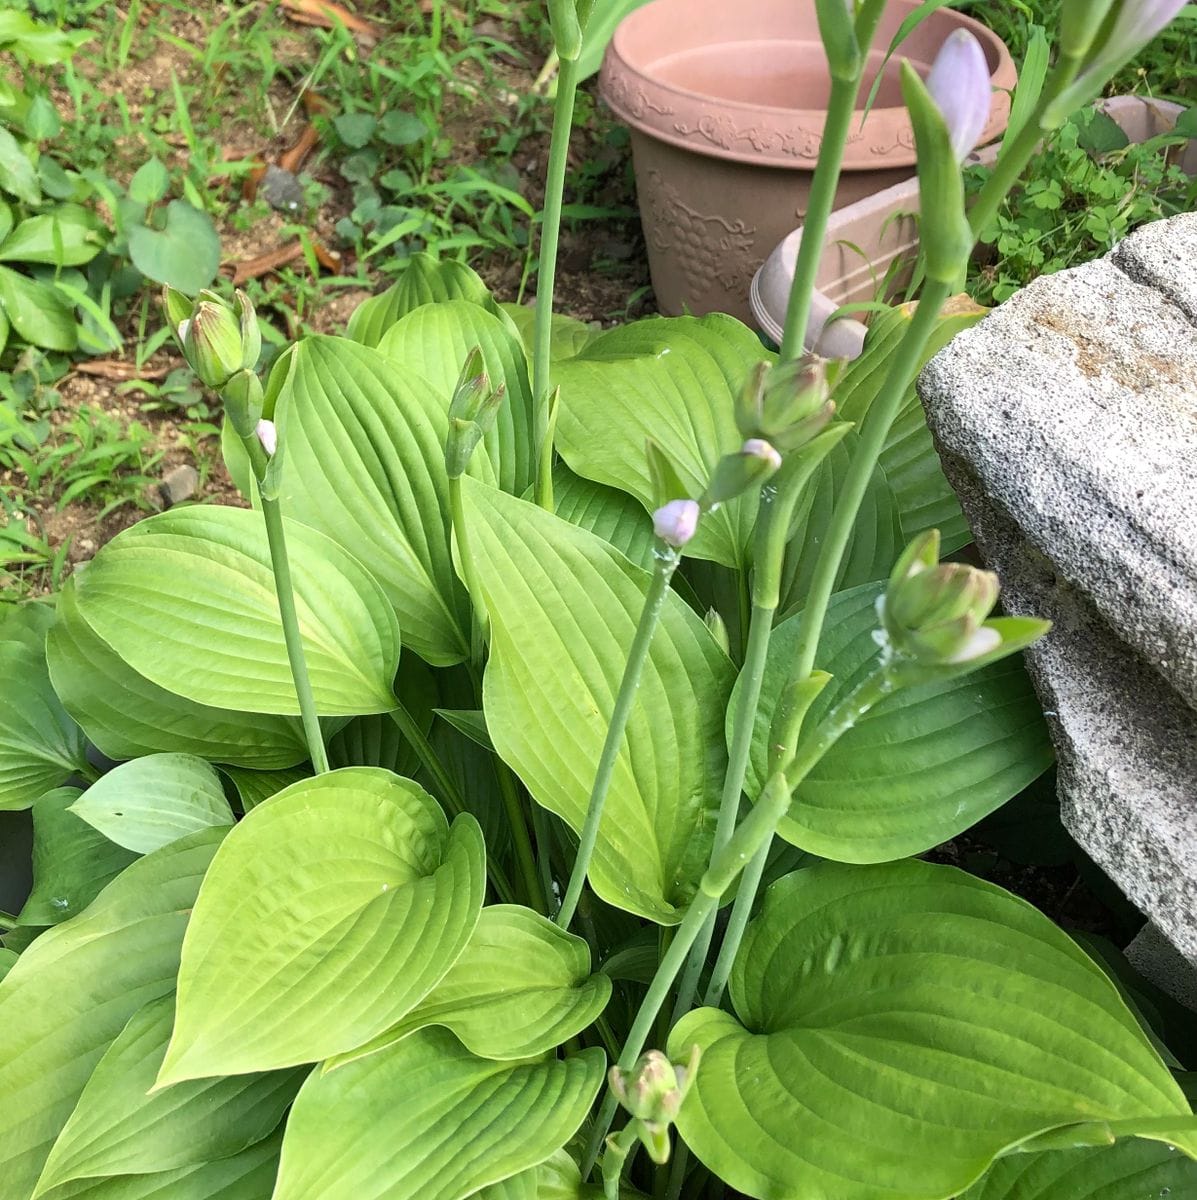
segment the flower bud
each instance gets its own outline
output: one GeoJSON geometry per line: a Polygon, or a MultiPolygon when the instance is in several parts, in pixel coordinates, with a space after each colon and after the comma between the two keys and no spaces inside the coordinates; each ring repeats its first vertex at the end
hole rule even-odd
{"type": "Polygon", "coordinates": [[[465,470],[477,446],[494,425],[505,394],[505,385],[492,389],[480,348],[474,347],[467,356],[454,391],[449,408],[449,432],[446,444],[446,468],[450,478],[458,478],[465,470]]]}
{"type": "Polygon", "coordinates": [[[245,437],[252,433],[262,414],[264,403],[263,388],[257,375],[252,370],[243,370],[238,372],[227,381],[220,391],[225,411],[233,427],[240,436],[245,437]]]}
{"type": "Polygon", "coordinates": [[[781,454],[768,442],[759,438],[751,438],[745,442],[740,452],[723,457],[716,466],[701,501],[702,507],[710,508],[728,501],[751,489],[758,487],[782,466],[781,454]]]}
{"type": "Polygon", "coordinates": [[[934,529],[912,542],[896,564],[880,607],[885,637],[895,654],[929,664],[959,664],[991,653],[1002,644],[1001,634],[983,624],[997,602],[999,588],[996,575],[962,564],[938,562],[939,534],[934,529]]]}
{"type": "Polygon", "coordinates": [[[256,435],[268,457],[273,457],[277,451],[277,427],[273,421],[265,418],[258,420],[255,430],[256,435]]]}
{"type": "Polygon", "coordinates": [[[969,30],[958,29],[947,38],[940,50],[926,79],[926,87],[939,109],[947,126],[951,146],[958,162],[962,163],[977,145],[989,119],[992,100],[991,76],[985,54],[977,38],[969,30]]]}
{"type": "Polygon", "coordinates": [[[669,1131],[694,1080],[700,1057],[700,1047],[694,1044],[686,1063],[673,1064],[661,1051],[652,1050],[642,1055],[629,1072],[614,1066],[608,1074],[613,1095],[638,1123],[637,1133],[655,1163],[668,1162],[669,1152],[669,1131]]]}
{"type": "Polygon", "coordinates": [[[730,654],[730,640],[726,624],[717,610],[713,608],[709,608],[703,619],[706,627],[716,642],[725,654],[730,654]]]}
{"type": "Polygon", "coordinates": [[[793,363],[759,364],[750,375],[737,399],[735,416],[738,430],[747,440],[764,439],[782,453],[797,449],[814,438],[832,419],[835,409],[829,398],[828,361],[810,354],[793,363]]]}
{"type": "Polygon", "coordinates": [[[653,515],[653,522],[655,535],[673,548],[680,548],[686,545],[693,537],[696,531],[701,512],[698,502],[690,499],[679,499],[670,501],[656,510],[653,515]]]}

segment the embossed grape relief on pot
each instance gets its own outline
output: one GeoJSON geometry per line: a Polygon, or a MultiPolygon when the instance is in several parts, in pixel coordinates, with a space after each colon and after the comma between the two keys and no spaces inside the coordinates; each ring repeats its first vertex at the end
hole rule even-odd
{"type": "Polygon", "coordinates": [[[741,220],[730,221],[717,215],[705,215],[686,204],[677,190],[665,180],[660,171],[648,172],[645,191],[646,236],[655,250],[672,252],[680,264],[689,297],[696,298],[718,288],[734,294],[747,295],[752,279],[764,257],[754,251],[756,244],[756,229],[741,220]]]}
{"type": "Polygon", "coordinates": [[[725,150],[733,150],[746,141],[757,153],[783,153],[796,158],[816,159],[821,145],[821,133],[801,126],[782,129],[769,126],[755,125],[742,128],[727,114],[708,112],[700,115],[696,123],[692,125],[680,120],[674,124],[675,131],[685,137],[698,135],[725,150]]]}

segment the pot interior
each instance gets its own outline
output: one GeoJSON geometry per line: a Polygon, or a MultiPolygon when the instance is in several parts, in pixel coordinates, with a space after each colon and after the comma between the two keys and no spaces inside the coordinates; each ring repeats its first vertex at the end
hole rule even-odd
{"type": "MultiPolygon", "coordinates": [[[[805,40],[770,38],[701,45],[667,54],[653,62],[650,73],[662,84],[710,98],[781,109],[812,110],[825,108],[831,88],[822,44],[805,40]]],[[[901,106],[900,63],[895,56],[885,65],[875,103],[880,109],[901,106]]],[[[865,95],[882,66],[885,54],[875,50],[870,56],[865,95]]],[[[922,75],[929,69],[928,64],[916,61],[912,63],[922,75]]]]}

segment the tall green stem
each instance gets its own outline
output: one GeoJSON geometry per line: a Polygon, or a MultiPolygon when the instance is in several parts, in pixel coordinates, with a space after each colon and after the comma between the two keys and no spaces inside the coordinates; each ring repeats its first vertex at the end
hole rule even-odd
{"type": "MultiPolygon", "coordinates": [[[[744,866],[755,854],[761,844],[768,844],[789,805],[789,792],[785,778],[779,772],[767,784],[756,806],[740,824],[723,850],[712,855],[711,861],[673,939],[659,964],[631,1027],[617,1065],[624,1070],[630,1070],[642,1051],[672,987],[707,919],[744,866]]],[[[583,1179],[589,1175],[617,1107],[614,1095],[608,1092],[590,1136],[582,1166],[583,1179]]]]}
{"type": "Polygon", "coordinates": [[[884,383],[869,410],[861,430],[859,443],[841,489],[813,572],[800,626],[791,678],[794,682],[806,678],[812,671],[830,597],[863,500],[891,428],[917,372],[921,356],[939,318],[939,314],[950,293],[949,285],[929,281],[907,330],[896,349],[884,383]]]}
{"type": "Polygon", "coordinates": [[[577,907],[593,855],[606,798],[617,759],[622,746],[631,710],[673,574],[680,560],[680,554],[672,548],[658,549],[655,568],[636,629],[606,734],[590,796],[577,854],[561,907],[554,920],[561,928],[568,929],[577,907]]]}
{"type": "Polygon", "coordinates": [[[536,491],[537,502],[544,507],[552,507],[551,475],[543,464],[551,461],[549,408],[551,391],[551,348],[553,307],[564,189],[578,80],[577,62],[562,60],[559,69],[542,216],[535,316],[533,356],[533,383],[535,394],[534,437],[536,460],[539,464],[536,491]]]}
{"type": "Polygon", "coordinates": [[[314,771],[318,774],[330,770],[309,677],[298,621],[281,509],[277,500],[263,497],[261,501],[278,601],[289,663],[299,704],[302,723],[314,771]]]}
{"type": "Polygon", "coordinates": [[[494,761],[496,776],[513,841],[520,873],[529,904],[544,915],[548,913],[548,899],[542,890],[526,815],[516,788],[514,778],[506,764],[496,755],[494,761]]]}
{"type": "Polygon", "coordinates": [[[462,794],[442,763],[433,746],[407,708],[401,702],[388,715],[398,728],[429,775],[440,794],[440,798],[453,816],[467,811],[462,794]]]}
{"type": "MultiPolygon", "coordinates": [[[[864,680],[836,705],[804,744],[786,771],[788,789],[791,796],[813,768],[836,742],[870,709],[894,689],[887,662],[883,660],[864,680]]],[[[759,849],[744,871],[728,923],[728,927],[703,1000],[704,1006],[717,1007],[720,1003],[747,927],[769,854],[769,843],[765,842],[759,849]]]]}
{"type": "Polygon", "coordinates": [[[811,310],[816,278],[830,215],[833,209],[842,166],[846,141],[850,131],[861,78],[859,73],[854,79],[832,79],[820,152],[812,182],[780,350],[782,362],[802,356],[811,310]]]}
{"type": "Polygon", "coordinates": [[[476,564],[469,544],[467,526],[465,519],[460,476],[450,476],[448,483],[451,525],[456,539],[463,577],[471,604],[470,661],[475,668],[481,665],[487,618],[477,574],[476,564]]]}

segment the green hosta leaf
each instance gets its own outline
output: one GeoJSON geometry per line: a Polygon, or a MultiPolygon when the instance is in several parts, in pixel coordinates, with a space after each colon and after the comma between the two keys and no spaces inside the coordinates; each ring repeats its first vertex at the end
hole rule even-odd
{"type": "Polygon", "coordinates": [[[71,579],[59,598],[59,621],[47,637],[47,658],[54,687],[64,706],[95,744],[111,758],[124,759],[159,752],[185,752],[226,764],[262,769],[290,767],[308,757],[299,721],[288,717],[226,710],[199,704],[172,693],[140,675],[111,649],[81,616],[75,598],[75,578],[71,579]]]}
{"type": "Polygon", "coordinates": [[[68,714],[52,687],[44,649],[30,638],[7,637],[0,645],[0,677],[4,682],[0,692],[0,810],[27,809],[39,795],[63,783],[86,759],[86,743],[81,731],[68,714]]]}
{"type": "Polygon", "coordinates": [[[0,948],[0,983],[6,976],[18,960],[18,956],[16,952],[7,948],[0,948]]]}
{"type": "Polygon", "coordinates": [[[236,1155],[166,1172],[77,1180],[55,1188],[45,1196],[45,1200],[270,1200],[277,1174],[282,1135],[282,1131],[236,1155]]]}
{"type": "Polygon", "coordinates": [[[33,262],[65,267],[81,265],[90,261],[104,246],[106,239],[102,226],[92,214],[78,205],[63,204],[50,213],[30,217],[20,222],[0,245],[0,262],[33,262]]]}
{"type": "Polygon", "coordinates": [[[459,1200],[544,1161],[579,1128],[603,1081],[605,1061],[601,1050],[592,1049],[567,1059],[520,1063],[496,1062],[474,1057],[448,1031],[432,1027],[418,1032],[391,1047],[326,1074],[310,1076],[300,1091],[288,1122],[275,1200],[459,1200]]]}
{"type": "Polygon", "coordinates": [[[579,80],[585,80],[599,71],[606,49],[617,26],[628,14],[645,4],[649,0],[604,0],[595,7],[585,28],[582,50],[575,68],[579,80]]]}
{"type": "MultiPolygon", "coordinates": [[[[577,356],[559,363],[554,376],[562,389],[556,444],[570,468],[584,477],[627,491],[651,511],[655,506],[644,446],[649,437],[659,445],[696,498],[705,488],[712,469],[722,456],[738,450],[743,441],[734,424],[734,401],[753,366],[771,357],[753,333],[729,316],[714,314],[705,317],[653,318],[618,328],[596,338],[577,356]]],[[[758,500],[752,492],[706,516],[686,553],[738,568],[747,561],[758,500]]]]}
{"type": "Polygon", "coordinates": [[[368,346],[377,346],[387,330],[404,316],[422,306],[443,301],[462,299],[481,306],[497,315],[499,310],[482,279],[465,264],[452,260],[439,261],[424,252],[413,256],[400,279],[384,292],[364,302],[351,316],[347,329],[347,337],[368,346]]]}
{"type": "MultiPolygon", "coordinates": [[[[537,1183],[536,1200],[603,1200],[604,1193],[600,1186],[583,1183],[579,1167],[569,1153],[564,1149],[559,1151],[537,1168],[537,1183]]],[[[629,1186],[620,1186],[619,1194],[622,1200],[645,1200],[644,1194],[629,1186]]]]}
{"type": "MultiPolygon", "coordinates": [[[[167,512],[131,527],[104,546],[75,583],[78,613],[128,665],[158,685],[195,702],[216,707],[240,707],[263,713],[297,714],[299,710],[285,646],[264,526],[259,514],[243,509],[198,506],[167,512]]],[[[295,521],[287,521],[287,537],[298,619],[317,708],[325,715],[385,711],[395,704],[390,687],[399,655],[399,630],[382,589],[358,562],[326,536],[295,521]]]]}
{"type": "Polygon", "coordinates": [[[555,511],[561,518],[602,538],[639,566],[652,570],[656,541],[651,518],[643,505],[627,493],[578,476],[559,462],[553,470],[554,503],[555,511]]]}
{"type": "Polygon", "coordinates": [[[158,283],[167,284],[191,295],[209,286],[216,277],[220,260],[220,240],[210,216],[184,200],[173,200],[165,207],[165,225],[160,231],[138,222],[128,228],[129,254],[134,266],[146,277],[158,283]]]}
{"type": "Polygon", "coordinates": [[[224,831],[210,828],[134,862],[111,883],[83,913],[43,934],[25,951],[0,985],[0,1156],[0,1176],[9,1195],[25,1199],[31,1193],[53,1143],[75,1105],[95,1065],[135,1011],[174,989],[183,934],[202,876],[224,831]]]}
{"type": "MultiPolygon", "coordinates": [[[[553,362],[574,357],[600,334],[587,323],[563,314],[553,314],[551,321],[550,357],[553,362]]],[[[535,306],[530,304],[504,303],[498,306],[511,320],[518,331],[530,359],[534,352],[535,306]]]]}
{"type": "Polygon", "coordinates": [[[612,992],[609,976],[590,974],[590,952],[585,940],[566,933],[543,916],[517,905],[485,907],[468,945],[443,979],[398,1025],[377,1039],[328,1063],[329,1070],[398,1041],[421,1028],[434,1024],[450,1029],[471,1053],[497,1060],[522,1059],[545,1053],[591,1024],[604,1008],[612,992]]]}
{"type": "MultiPolygon", "coordinates": [[[[450,553],[448,487],[443,450],[447,433],[447,402],[430,385],[380,353],[345,339],[314,337],[303,340],[296,348],[278,409],[286,460],[281,479],[282,508],[294,518],[331,536],[370,567],[398,613],[405,644],[434,666],[461,662],[468,652],[469,608],[465,591],[456,578],[450,553]]],[[[486,455],[477,454],[470,467],[493,479],[486,455]]]]}
{"type": "MultiPolygon", "coordinates": [[[[928,529],[939,528],[944,555],[972,541],[954,492],[943,473],[914,385],[910,386],[881,454],[880,462],[901,521],[903,546],[928,529]]],[[[909,326],[915,306],[906,304],[889,309],[874,318],[862,354],[848,366],[834,394],[842,417],[861,426],[888,376],[892,356],[909,326]]],[[[975,324],[986,313],[965,295],[949,301],[932,336],[922,352],[921,363],[926,363],[962,329],[975,324]]],[[[866,580],[842,580],[841,587],[866,580]]]]}
{"type": "Polygon", "coordinates": [[[0,127],[0,188],[24,203],[30,205],[38,205],[42,199],[33,161],[7,128],[0,127]]]}
{"type": "Polygon", "coordinates": [[[941,537],[941,554],[947,555],[972,542],[972,535],[955,493],[945,476],[929,430],[921,403],[912,388],[891,429],[881,456],[880,464],[892,491],[901,522],[903,546],[930,529],[939,529],[941,537]]]}
{"type": "Polygon", "coordinates": [[[531,1168],[510,1178],[482,1189],[474,1194],[474,1200],[538,1200],[538,1168],[531,1168]]]}
{"type": "Polygon", "coordinates": [[[236,767],[222,766],[221,770],[232,782],[241,803],[242,811],[247,812],[267,799],[295,783],[311,777],[312,773],[308,766],[303,766],[271,771],[257,771],[236,767]]]}
{"type": "Polygon", "coordinates": [[[6,267],[0,267],[0,305],[8,322],[20,337],[32,345],[52,350],[71,351],[77,347],[77,334],[73,308],[57,289],[6,267]]]}
{"type": "MultiPolygon", "coordinates": [[[[787,550],[781,589],[781,612],[786,613],[802,605],[836,504],[853,460],[859,452],[859,439],[850,431],[828,454],[799,502],[799,522],[787,550]]],[[[896,501],[883,472],[875,470],[868,486],[837,574],[834,587],[839,590],[887,578],[904,545],[896,501]]]]}
{"type": "Polygon", "coordinates": [[[1119,1141],[1111,1146],[1012,1155],[998,1161],[981,1181],[964,1193],[960,1200],[1142,1200],[1172,1197],[1178,1200],[1197,1195],[1197,1163],[1163,1144],[1131,1139],[1119,1141]]]}
{"type": "MultiPolygon", "coordinates": [[[[1019,658],[1011,658],[953,680],[905,689],[879,704],[833,747],[799,788],[790,815],[784,819],[778,833],[806,851],[845,862],[880,862],[920,853],[963,831],[1021,791],[1051,765],[1052,752],[1041,710],[1019,658]]],[[[816,662],[834,678],[809,713],[804,727],[809,733],[829,708],[871,670],[880,651],[872,635],[877,626],[876,599],[885,587],[877,583],[838,593],[831,599],[816,662]]],[[[774,631],[753,738],[748,790],[755,797],[763,783],[770,725],[793,661],[801,617],[787,618],[774,631]]]]}
{"type": "MultiPolygon", "coordinates": [[[[487,725],[499,754],[523,779],[534,799],[579,830],[584,820],[595,769],[650,578],[600,539],[531,504],[466,480],[467,521],[493,637],[483,693],[487,725]]],[[[599,895],[613,905],[663,923],[676,923],[706,864],[726,758],[721,732],[734,671],[698,617],[673,593],[666,599],[629,720],[624,751],[616,762],[591,870],[591,881],[599,895]]]]}
{"type": "MultiPolygon", "coordinates": [[[[850,1194],[854,1200],[948,1200],[973,1183],[997,1156],[1042,1132],[1079,1122],[1160,1117],[1178,1121],[1190,1112],[1183,1095],[1105,976],[1072,941],[1029,905],[994,886],[947,867],[907,862],[871,868],[822,864],[787,876],[771,887],[737,957],[731,980],[732,1013],[706,1008],[683,1017],[669,1038],[669,1053],[676,1059],[697,1042],[703,1049],[701,1069],[679,1117],[679,1131],[700,1159],[732,1187],[751,1196],[811,1200],[850,1194]]],[[[1197,1134],[1187,1134],[1186,1149],[1197,1153],[1197,1134]]]]}
{"type": "Polygon", "coordinates": [[[270,1069],[315,1061],[350,1050],[392,1027],[426,996],[462,952],[478,920],[486,879],[481,833],[474,819],[464,814],[450,828],[435,801],[413,783],[376,768],[346,768],[297,783],[252,810],[230,834],[205,879],[183,949],[174,1035],[160,1074],[160,1083],[270,1069]]]}
{"type": "Polygon", "coordinates": [[[122,764],[91,786],[72,807],[73,812],[116,844],[140,853],[148,853],[201,828],[233,825],[234,817],[215,769],[199,757],[183,754],[156,754],[122,764]]]}
{"type": "Polygon", "coordinates": [[[49,1155],[35,1194],[39,1198],[71,1180],[169,1171],[231,1156],[267,1138],[279,1125],[307,1071],[302,1069],[188,1082],[151,1094],[171,1033],[174,1016],[174,998],[166,995],[137,1011],[101,1058],[49,1155]]]}
{"type": "Polygon", "coordinates": [[[77,788],[58,788],[44,794],[33,805],[34,842],[33,851],[33,869],[34,887],[19,915],[20,923],[27,926],[48,926],[58,924],[78,914],[92,902],[104,887],[138,856],[114,844],[71,811],[70,807],[81,794],[77,788]]]}
{"type": "Polygon", "coordinates": [[[532,483],[535,465],[531,388],[524,348],[508,321],[465,299],[421,306],[395,323],[378,344],[378,351],[427,380],[436,389],[446,412],[465,360],[473,348],[480,349],[492,386],[505,385],[505,396],[495,424],[483,442],[501,488],[518,496],[532,483]]]}

